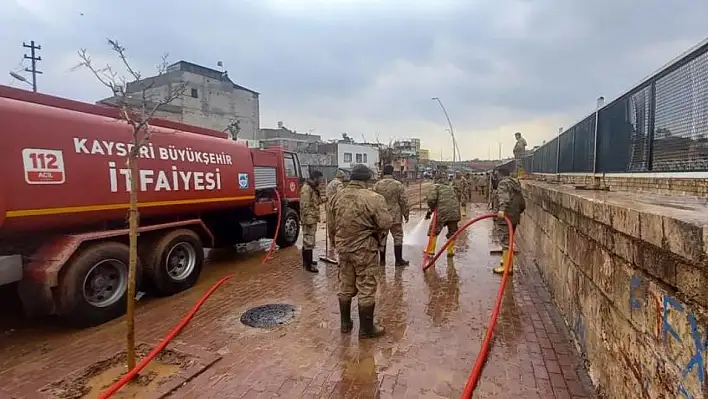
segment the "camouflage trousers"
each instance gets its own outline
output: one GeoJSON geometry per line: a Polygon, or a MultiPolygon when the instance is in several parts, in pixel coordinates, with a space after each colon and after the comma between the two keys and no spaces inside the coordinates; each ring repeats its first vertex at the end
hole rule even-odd
{"type": "Polygon", "coordinates": [[[302,224],[303,239],[303,243],[302,248],[304,250],[313,250],[315,246],[315,236],[317,228],[317,224],[302,224]]]}
{"type": "Polygon", "coordinates": [[[523,164],[523,158],[519,157],[515,157],[515,169],[514,173],[516,177],[523,177],[524,173],[523,164]]]}
{"type": "Polygon", "coordinates": [[[446,221],[448,222],[437,220],[435,226],[432,226],[432,222],[428,230],[428,236],[430,236],[432,231],[434,236],[438,236],[442,231],[443,227],[447,227],[446,238],[451,238],[458,229],[458,221],[446,221]]]}
{"type": "MultiPolygon", "coordinates": [[[[493,233],[497,239],[498,239],[503,250],[507,250],[509,247],[509,241],[510,239],[509,230],[505,221],[505,220],[494,219],[494,229],[493,233]]],[[[516,231],[518,224],[512,224],[512,228],[514,232],[516,231]]]]}
{"type": "Polygon", "coordinates": [[[370,251],[362,251],[354,253],[340,253],[338,275],[339,287],[338,298],[351,300],[354,296],[358,296],[358,304],[366,306],[374,305],[378,282],[377,279],[379,256],[378,252],[370,251]]]}
{"type": "Polygon", "coordinates": [[[403,245],[403,236],[404,236],[402,224],[398,223],[399,224],[393,224],[390,229],[383,234],[380,246],[385,247],[387,240],[389,231],[393,238],[394,244],[396,246],[403,245]]]}

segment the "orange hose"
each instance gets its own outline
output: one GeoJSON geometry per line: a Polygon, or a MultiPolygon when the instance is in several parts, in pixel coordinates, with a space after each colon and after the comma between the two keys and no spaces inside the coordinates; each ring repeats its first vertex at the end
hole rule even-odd
{"type": "Polygon", "coordinates": [[[277,220],[276,227],[273,239],[270,246],[269,250],[263,258],[262,263],[263,264],[271,258],[272,254],[275,249],[276,243],[276,237],[278,236],[280,225],[282,221],[282,203],[280,195],[277,189],[273,189],[278,203],[278,207],[277,220]]]}
{"type": "MultiPolygon", "coordinates": [[[[127,373],[119,380],[99,395],[99,399],[106,399],[110,397],[131,380],[151,362],[181,331],[191,320],[204,303],[224,282],[233,277],[233,273],[221,278],[206,292],[180,321],[175,328],[170,331],[154,349],[131,370],[127,373]]],[[[282,216],[282,205],[281,198],[277,190],[274,190],[278,203],[278,214],[275,234],[269,250],[261,263],[265,263],[270,257],[275,247],[275,241],[278,234],[282,216]]]]}
{"type": "MultiPolygon", "coordinates": [[[[505,219],[509,232],[509,248],[507,258],[507,266],[504,271],[494,307],[491,315],[489,324],[479,353],[469,376],[462,395],[462,399],[467,399],[471,398],[480,377],[490,348],[494,330],[500,310],[504,292],[508,279],[510,266],[513,260],[514,244],[514,234],[511,222],[505,215],[505,219]]],[[[479,216],[471,220],[458,229],[450,239],[449,238],[431,261],[423,266],[424,271],[431,267],[456,237],[463,231],[473,224],[484,219],[494,218],[498,215],[493,213],[479,216]]]]}
{"type": "Polygon", "coordinates": [[[218,281],[204,294],[190,311],[182,318],[178,324],[145,358],[141,360],[139,364],[106,390],[98,398],[105,399],[110,397],[118,391],[122,387],[131,380],[151,362],[168,344],[171,340],[175,338],[194,316],[199,309],[208,298],[216,289],[234,275],[227,275],[218,281]]]}

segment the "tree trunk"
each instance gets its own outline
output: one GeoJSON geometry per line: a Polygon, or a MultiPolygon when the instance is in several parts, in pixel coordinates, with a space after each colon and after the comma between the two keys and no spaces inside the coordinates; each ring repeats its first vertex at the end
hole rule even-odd
{"type": "Polygon", "coordinates": [[[131,152],[128,161],[128,165],[130,172],[130,191],[129,220],[129,265],[128,276],[126,322],[126,340],[127,366],[129,371],[135,368],[135,331],[134,314],[136,291],[136,278],[138,254],[137,248],[138,240],[138,232],[139,216],[137,204],[138,175],[137,158],[138,152],[131,152]]]}

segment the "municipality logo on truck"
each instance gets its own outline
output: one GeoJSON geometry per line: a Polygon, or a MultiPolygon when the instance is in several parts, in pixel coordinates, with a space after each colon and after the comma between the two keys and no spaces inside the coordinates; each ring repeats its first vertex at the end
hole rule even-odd
{"type": "Polygon", "coordinates": [[[246,189],[249,187],[248,174],[246,173],[239,173],[238,177],[239,187],[241,189],[246,189]]]}

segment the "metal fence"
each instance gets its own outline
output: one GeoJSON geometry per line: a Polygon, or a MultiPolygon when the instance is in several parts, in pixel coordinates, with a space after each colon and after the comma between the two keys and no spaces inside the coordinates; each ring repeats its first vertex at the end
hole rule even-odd
{"type": "Polygon", "coordinates": [[[612,102],[602,107],[533,152],[523,159],[524,169],[536,173],[596,172],[601,173],[642,172],[699,172],[708,171],[708,39],[674,62],[612,102]]]}

